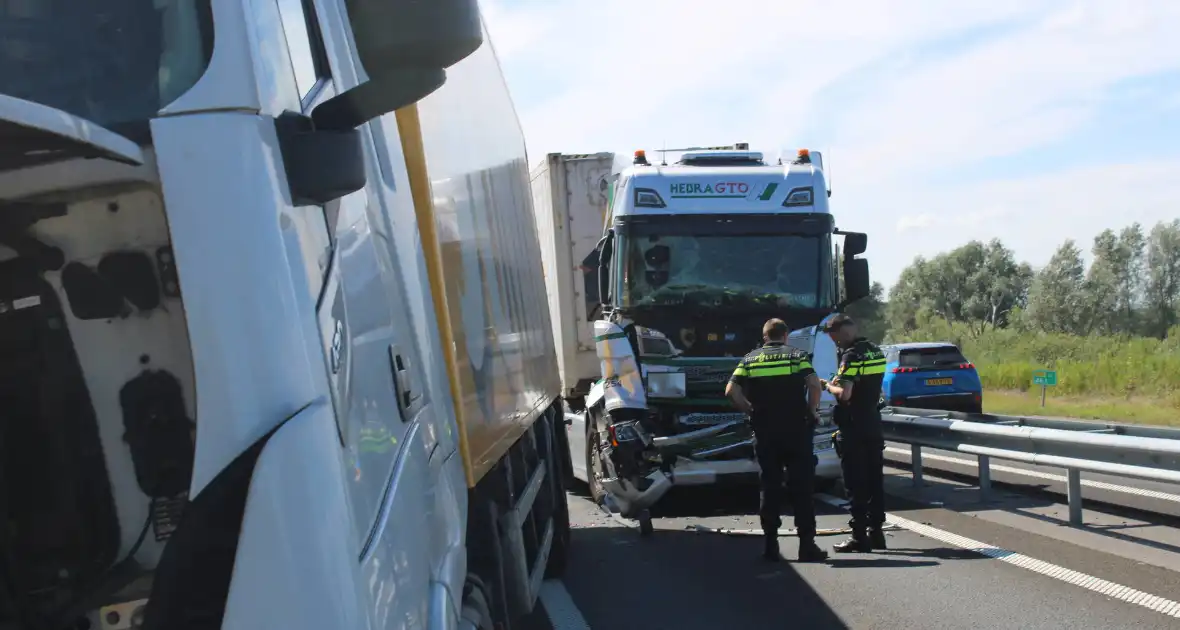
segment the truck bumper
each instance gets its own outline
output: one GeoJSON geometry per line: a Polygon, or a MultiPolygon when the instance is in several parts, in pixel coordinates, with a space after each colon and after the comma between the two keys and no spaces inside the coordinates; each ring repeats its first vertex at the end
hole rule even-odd
{"type": "MultiPolygon", "coordinates": [[[[679,458],[667,473],[661,470],[650,471],[638,484],[620,477],[604,479],[603,486],[612,508],[626,516],[631,516],[656,504],[668,491],[677,486],[702,486],[744,479],[756,480],[760,471],[758,463],[752,459],[704,461],[679,458]]],[[[816,436],[814,453],[817,460],[815,474],[817,480],[839,479],[842,475],[841,464],[828,433],[816,436]]]]}

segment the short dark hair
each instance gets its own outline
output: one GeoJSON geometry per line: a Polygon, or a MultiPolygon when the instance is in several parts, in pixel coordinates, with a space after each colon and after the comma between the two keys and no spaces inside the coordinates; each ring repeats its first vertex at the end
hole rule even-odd
{"type": "Polygon", "coordinates": [[[834,332],[846,326],[854,326],[855,322],[848,314],[838,313],[829,319],[823,326],[823,332],[834,332]]]}
{"type": "Polygon", "coordinates": [[[784,340],[788,332],[788,328],[786,324],[783,320],[776,318],[772,318],[765,323],[763,327],[763,334],[767,339],[776,340],[784,340]]]}

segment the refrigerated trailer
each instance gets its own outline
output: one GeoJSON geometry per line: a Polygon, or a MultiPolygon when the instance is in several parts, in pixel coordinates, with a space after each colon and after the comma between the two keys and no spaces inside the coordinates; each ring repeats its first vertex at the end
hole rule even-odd
{"type": "Polygon", "coordinates": [[[0,4],[0,404],[0,505],[7,522],[0,539],[0,629],[244,629],[510,628],[534,608],[542,578],[562,571],[570,532],[562,480],[569,470],[562,406],[521,128],[474,0],[409,3],[392,0],[169,0],[106,3],[50,0],[0,4]]]}
{"type": "Polygon", "coordinates": [[[599,375],[599,362],[595,349],[593,328],[594,308],[598,303],[597,288],[597,269],[594,265],[595,248],[605,229],[613,167],[614,154],[605,152],[593,154],[550,154],[531,171],[532,194],[540,238],[548,299],[563,395],[569,404],[579,405],[599,375]]]}

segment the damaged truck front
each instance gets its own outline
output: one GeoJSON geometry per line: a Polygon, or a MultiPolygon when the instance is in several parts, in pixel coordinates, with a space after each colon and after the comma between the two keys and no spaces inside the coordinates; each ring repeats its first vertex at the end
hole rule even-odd
{"type": "MultiPolygon", "coordinates": [[[[868,293],[867,261],[855,257],[865,250],[865,235],[836,231],[819,155],[803,150],[785,163],[766,164],[761,153],[731,147],[686,151],[673,166],[648,164],[643,152],[613,180],[604,232],[593,255],[583,262],[587,296],[597,297],[592,324],[600,376],[568,417],[575,463],[575,476],[583,476],[595,498],[626,517],[639,519],[643,532],[651,531],[649,510],[672,486],[755,480],[758,473],[752,430],[745,415],[734,408],[724,396],[725,385],[741,357],[760,344],[762,323],[773,316],[785,320],[793,331],[788,343],[809,353],[819,375],[830,378],[836,367],[836,347],[816,327],[827,317],[868,293]],[[844,236],[844,259],[835,237],[844,236]]],[[[814,440],[817,482],[821,487],[839,482],[842,473],[832,443],[831,396],[824,394],[814,440]]]]}

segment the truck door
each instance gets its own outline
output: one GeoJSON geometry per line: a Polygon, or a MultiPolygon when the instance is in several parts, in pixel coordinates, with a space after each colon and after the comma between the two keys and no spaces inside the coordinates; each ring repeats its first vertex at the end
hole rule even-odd
{"type": "MultiPolygon", "coordinates": [[[[428,403],[414,326],[382,201],[382,174],[368,124],[362,128],[367,174],[366,188],[317,208],[296,208],[306,224],[315,215],[326,229],[329,250],[313,257],[318,246],[305,250],[304,260],[326,270],[321,282],[310,287],[317,296],[317,320],[347,469],[341,472],[347,482],[363,577],[370,583],[383,583],[400,594],[394,601],[372,602],[375,614],[391,619],[425,618],[432,564],[428,548],[421,544],[430,491],[426,480],[433,433],[422,414],[428,403]]],[[[338,93],[341,79],[354,70],[338,55],[347,49],[338,42],[329,49],[322,38],[313,0],[279,2],[285,32],[305,115],[338,93]]],[[[303,240],[318,243],[313,236],[303,240]]]]}

